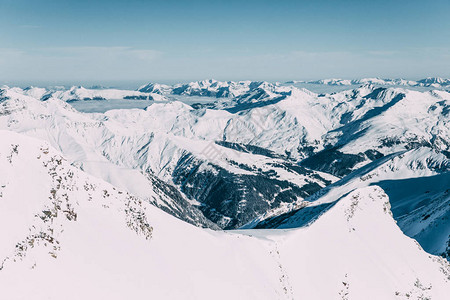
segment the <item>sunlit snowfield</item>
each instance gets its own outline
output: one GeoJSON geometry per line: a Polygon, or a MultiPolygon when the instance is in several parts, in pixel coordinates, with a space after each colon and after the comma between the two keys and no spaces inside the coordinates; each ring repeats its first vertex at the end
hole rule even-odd
{"type": "Polygon", "coordinates": [[[171,86],[153,83],[121,89],[114,85],[107,87],[0,87],[0,236],[4,237],[0,246],[0,295],[17,295],[16,299],[87,299],[105,297],[109,299],[149,298],[199,299],[280,299],[366,299],[368,294],[373,299],[446,299],[450,286],[449,207],[450,141],[450,79],[429,78],[418,81],[401,81],[402,86],[383,84],[376,78],[351,81],[325,80],[320,83],[221,82],[208,80],[171,86]]]}

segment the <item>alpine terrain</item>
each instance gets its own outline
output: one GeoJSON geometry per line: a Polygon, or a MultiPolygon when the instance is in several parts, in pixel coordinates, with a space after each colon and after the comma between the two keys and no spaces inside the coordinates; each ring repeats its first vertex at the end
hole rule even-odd
{"type": "Polygon", "coordinates": [[[450,287],[450,80],[439,78],[416,80],[364,78],[280,82],[207,80],[170,85],[149,83],[132,90],[97,87],[0,87],[0,299],[395,299],[448,299],[450,287]]]}

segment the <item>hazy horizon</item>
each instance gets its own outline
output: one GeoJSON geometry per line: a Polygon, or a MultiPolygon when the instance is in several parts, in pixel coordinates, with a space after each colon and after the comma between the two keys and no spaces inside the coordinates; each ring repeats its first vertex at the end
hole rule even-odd
{"type": "MultiPolygon", "coordinates": [[[[171,85],[212,79],[220,81],[244,81],[248,80],[253,81],[265,81],[274,83],[278,82],[282,84],[288,83],[288,81],[312,81],[326,79],[335,79],[352,80],[361,79],[364,77],[342,78],[343,77],[327,78],[300,79],[295,78],[291,79],[277,80],[270,80],[261,78],[230,78],[221,79],[213,78],[202,78],[162,80],[99,80],[69,80],[55,81],[51,80],[47,81],[43,80],[9,80],[4,81],[0,80],[0,86],[5,85],[11,87],[17,87],[24,88],[33,86],[34,87],[41,87],[45,88],[61,86],[67,88],[74,86],[82,86],[86,88],[100,87],[103,88],[135,89],[143,85],[150,83],[155,83],[171,85]]],[[[400,79],[416,81],[421,79],[425,79],[426,77],[415,78],[399,77],[393,78],[372,76],[364,78],[396,79],[400,79]]],[[[313,85],[305,82],[306,85],[313,85]]],[[[434,78],[439,76],[430,76],[434,78]]]]}

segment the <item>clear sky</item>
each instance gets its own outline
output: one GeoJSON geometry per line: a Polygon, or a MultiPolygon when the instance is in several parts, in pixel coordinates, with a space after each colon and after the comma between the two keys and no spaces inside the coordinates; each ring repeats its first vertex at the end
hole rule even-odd
{"type": "Polygon", "coordinates": [[[352,78],[373,76],[386,77],[420,78],[428,76],[450,77],[450,0],[390,0],[354,1],[350,0],[306,1],[275,0],[269,1],[240,0],[236,1],[193,0],[189,1],[99,0],[0,0],[0,81],[98,81],[111,80],[174,81],[213,78],[221,80],[257,79],[275,80],[314,79],[335,77],[352,78]]]}

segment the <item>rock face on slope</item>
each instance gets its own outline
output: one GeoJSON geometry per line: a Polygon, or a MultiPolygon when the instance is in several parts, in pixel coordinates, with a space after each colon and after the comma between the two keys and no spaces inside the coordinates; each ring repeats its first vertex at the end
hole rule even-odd
{"type": "Polygon", "coordinates": [[[214,229],[216,230],[222,228],[209,218],[205,216],[201,209],[196,206],[193,206],[186,197],[177,188],[172,185],[167,183],[151,174],[147,174],[147,177],[153,188],[156,193],[163,196],[156,200],[154,199],[149,199],[150,203],[158,207],[162,210],[188,223],[201,227],[214,229]]]}
{"type": "Polygon", "coordinates": [[[88,210],[99,212],[98,218],[102,215],[111,218],[125,229],[129,230],[146,240],[151,240],[153,228],[149,223],[145,211],[150,204],[144,202],[140,199],[83,173],[70,165],[66,159],[44,142],[26,137],[7,131],[0,131],[2,142],[0,150],[0,187],[2,236],[8,241],[2,244],[0,252],[0,271],[19,261],[25,261],[28,266],[34,268],[36,264],[34,255],[47,255],[56,259],[63,246],[62,241],[66,227],[70,227],[75,223],[82,222],[88,210]]]}
{"type": "Polygon", "coordinates": [[[294,205],[301,199],[305,198],[320,190],[324,186],[331,183],[316,173],[288,162],[273,161],[269,166],[273,168],[269,171],[265,171],[242,164],[232,164],[243,169],[248,172],[242,174],[236,173],[214,164],[208,164],[201,160],[197,159],[191,154],[185,154],[178,162],[172,174],[174,182],[188,198],[193,199],[201,203],[200,208],[207,218],[225,229],[238,228],[269,210],[279,208],[286,205],[294,205]],[[277,172],[280,168],[283,172],[288,172],[294,176],[307,178],[302,185],[296,184],[288,180],[283,180],[277,172]]]}

